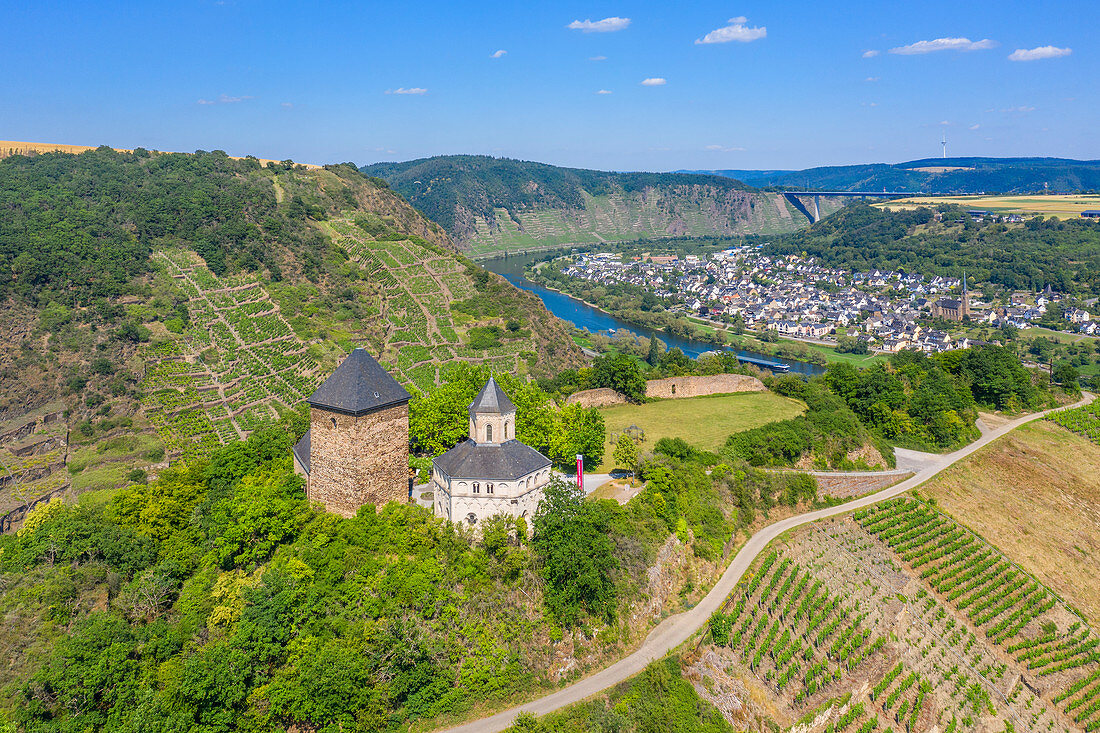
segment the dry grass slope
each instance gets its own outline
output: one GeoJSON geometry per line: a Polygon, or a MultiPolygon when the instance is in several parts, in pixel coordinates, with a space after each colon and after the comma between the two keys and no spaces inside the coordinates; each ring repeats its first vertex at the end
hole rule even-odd
{"type": "Polygon", "coordinates": [[[1064,597],[1095,624],[1100,617],[1100,557],[1100,446],[1044,420],[1026,425],[949,468],[921,489],[945,510],[998,546],[1002,551],[1064,597]]]}

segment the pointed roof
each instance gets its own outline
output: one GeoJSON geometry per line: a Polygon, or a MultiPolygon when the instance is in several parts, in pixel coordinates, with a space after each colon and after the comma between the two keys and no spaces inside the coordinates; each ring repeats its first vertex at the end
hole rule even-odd
{"type": "Polygon", "coordinates": [[[356,416],[387,407],[408,402],[410,394],[364,349],[356,348],[337,368],[333,373],[306,401],[314,407],[356,416]]]}
{"type": "Polygon", "coordinates": [[[487,383],[469,407],[470,414],[483,414],[487,413],[504,414],[515,412],[516,408],[509,398],[495,381],[492,376],[487,383]]]}

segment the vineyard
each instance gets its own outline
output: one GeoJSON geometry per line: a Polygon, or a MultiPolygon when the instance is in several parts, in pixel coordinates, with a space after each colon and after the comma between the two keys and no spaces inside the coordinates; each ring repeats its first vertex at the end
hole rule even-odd
{"type": "Polygon", "coordinates": [[[217,445],[236,440],[302,402],[333,369],[338,359],[357,345],[366,345],[405,386],[426,391],[443,381],[450,366],[460,361],[489,364],[495,371],[522,372],[538,361],[530,330],[520,330],[485,348],[473,348],[465,334],[478,320],[452,311],[452,306],[479,293],[460,258],[425,241],[387,237],[377,240],[348,218],[323,222],[327,234],[349,257],[343,267],[357,274],[357,287],[348,291],[353,307],[327,308],[320,288],[309,283],[264,282],[256,275],[218,277],[190,250],[162,250],[153,255],[162,272],[188,299],[189,321],[179,334],[167,333],[144,348],[143,407],[171,457],[204,455],[217,445]]]}
{"type": "Polygon", "coordinates": [[[1084,406],[1055,412],[1048,415],[1047,419],[1069,430],[1085,437],[1100,445],[1100,399],[1084,406]]]}
{"type": "Polygon", "coordinates": [[[920,501],[899,499],[801,530],[759,561],[710,622],[710,645],[696,667],[704,682],[696,689],[735,719],[727,702],[732,697],[758,717],[805,731],[996,731],[1092,731],[1100,728],[1100,638],[1058,598],[974,534],[920,501]]]}

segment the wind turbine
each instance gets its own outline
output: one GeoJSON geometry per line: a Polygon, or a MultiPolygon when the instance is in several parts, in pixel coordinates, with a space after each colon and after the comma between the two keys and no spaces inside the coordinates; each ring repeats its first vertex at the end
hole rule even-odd
{"type": "Polygon", "coordinates": [[[942,155],[943,159],[946,159],[946,146],[947,144],[945,131],[944,131],[941,143],[943,152],[942,155]]]}

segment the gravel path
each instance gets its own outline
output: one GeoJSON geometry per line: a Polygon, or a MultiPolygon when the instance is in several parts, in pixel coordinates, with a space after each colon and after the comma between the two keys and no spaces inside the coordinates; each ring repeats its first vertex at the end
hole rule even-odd
{"type": "MultiPolygon", "coordinates": [[[[800,525],[855,510],[901,494],[919,486],[951,465],[1020,426],[1043,417],[1053,409],[1017,418],[996,429],[987,431],[976,441],[952,453],[943,455],[925,454],[929,459],[916,475],[900,483],[878,492],[842,505],[809,512],[769,525],[752,536],[739,551],[712,590],[693,609],[664,619],[636,651],[615,663],[567,687],[527,703],[488,717],[449,729],[449,733],[490,733],[507,729],[520,712],[543,715],[580,701],[638,674],[651,662],[663,657],[683,643],[706,624],[712,614],[719,609],[753,561],[773,539],[800,525]]],[[[1095,396],[1086,392],[1084,399],[1068,407],[1077,407],[1091,403],[1095,396]]]]}

